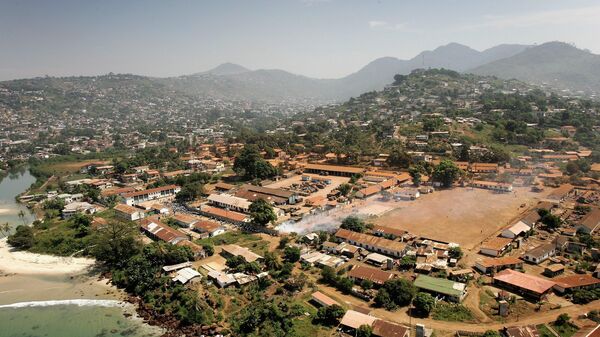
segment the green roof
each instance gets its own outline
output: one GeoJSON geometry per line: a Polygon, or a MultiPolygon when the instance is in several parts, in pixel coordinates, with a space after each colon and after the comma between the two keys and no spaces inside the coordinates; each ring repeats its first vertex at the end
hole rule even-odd
{"type": "Polygon", "coordinates": [[[414,284],[417,288],[437,293],[444,295],[456,297],[460,297],[463,295],[466,285],[463,283],[455,282],[450,280],[432,277],[424,275],[419,275],[415,281],[414,284]]]}

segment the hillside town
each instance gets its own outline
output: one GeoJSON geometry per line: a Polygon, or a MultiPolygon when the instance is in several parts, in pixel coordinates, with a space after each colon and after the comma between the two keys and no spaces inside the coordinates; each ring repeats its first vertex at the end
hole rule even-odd
{"type": "MultiPolygon", "coordinates": [[[[27,109],[39,110],[49,98],[45,91],[16,91],[0,83],[3,128],[0,149],[5,167],[27,165],[39,181],[17,198],[38,216],[32,227],[19,226],[7,241],[18,248],[66,256],[84,252],[103,262],[111,282],[129,292],[146,320],[166,326],[173,334],[242,336],[271,324],[276,318],[286,323],[277,328],[286,333],[309,328],[315,336],[418,336],[463,335],[521,337],[556,336],[597,336],[600,295],[600,174],[598,105],[578,97],[562,97],[521,83],[431,69],[398,76],[384,91],[364,94],[345,103],[293,112],[292,108],[272,107],[274,129],[251,131],[246,126],[262,121],[248,110],[224,102],[136,101],[137,93],[118,92],[126,97],[103,115],[71,110],[21,117],[27,109]],[[239,111],[237,119],[199,114],[197,109],[239,111]],[[52,124],[53,116],[77,116],[68,125],[52,124]],[[122,119],[124,106],[136,112],[122,119]],[[206,119],[188,120],[191,113],[206,119]],[[118,233],[132,233],[126,239],[118,233]]],[[[103,106],[113,89],[91,85],[78,99],[103,106]]],[[[128,79],[110,75],[118,83],[128,79]]]]}

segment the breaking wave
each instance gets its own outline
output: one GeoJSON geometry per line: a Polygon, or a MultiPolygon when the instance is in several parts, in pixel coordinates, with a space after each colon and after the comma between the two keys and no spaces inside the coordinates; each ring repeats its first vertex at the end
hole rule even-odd
{"type": "Polygon", "coordinates": [[[4,305],[0,305],[0,309],[5,308],[14,308],[37,307],[44,307],[62,305],[90,306],[111,307],[123,307],[127,304],[125,302],[116,300],[103,300],[81,299],[75,299],[71,300],[60,300],[38,301],[22,302],[4,305]]]}

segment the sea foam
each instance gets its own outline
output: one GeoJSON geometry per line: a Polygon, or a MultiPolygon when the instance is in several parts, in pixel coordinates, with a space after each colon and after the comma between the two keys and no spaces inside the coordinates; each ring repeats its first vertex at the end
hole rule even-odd
{"type": "Polygon", "coordinates": [[[104,300],[82,299],[74,299],[70,300],[60,300],[38,301],[22,302],[4,305],[0,305],[0,309],[5,308],[14,308],[37,307],[44,307],[62,305],[90,306],[111,307],[122,307],[126,306],[126,302],[115,300],[104,300]]]}

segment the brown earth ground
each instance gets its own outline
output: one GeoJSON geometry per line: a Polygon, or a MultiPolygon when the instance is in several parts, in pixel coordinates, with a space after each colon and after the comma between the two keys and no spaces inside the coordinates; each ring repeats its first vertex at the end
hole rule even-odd
{"type": "Polygon", "coordinates": [[[417,200],[400,203],[398,207],[374,219],[373,223],[402,229],[416,235],[447,242],[455,242],[467,249],[471,249],[477,246],[484,240],[510,224],[524,212],[538,203],[539,200],[544,198],[545,194],[531,192],[528,188],[517,188],[511,193],[497,193],[488,190],[469,188],[455,188],[437,191],[431,194],[423,195],[417,200]]]}

